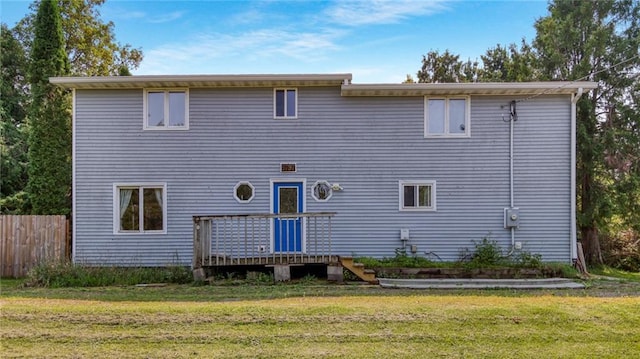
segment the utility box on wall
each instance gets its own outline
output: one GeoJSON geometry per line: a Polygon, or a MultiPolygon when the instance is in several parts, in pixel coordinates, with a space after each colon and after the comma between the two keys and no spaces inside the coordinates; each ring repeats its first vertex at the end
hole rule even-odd
{"type": "Polygon", "coordinates": [[[519,208],[512,207],[510,208],[505,208],[504,211],[504,227],[507,228],[515,228],[519,227],[520,221],[520,217],[519,208]]]}

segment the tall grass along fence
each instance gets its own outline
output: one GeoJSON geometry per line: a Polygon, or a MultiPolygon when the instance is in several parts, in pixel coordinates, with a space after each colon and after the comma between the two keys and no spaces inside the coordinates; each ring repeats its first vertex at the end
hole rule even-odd
{"type": "Polygon", "coordinates": [[[61,215],[42,216],[20,215],[1,215],[0,220],[0,241],[1,277],[24,277],[30,269],[39,264],[49,262],[61,261],[69,258],[69,223],[65,216],[61,215]]]}

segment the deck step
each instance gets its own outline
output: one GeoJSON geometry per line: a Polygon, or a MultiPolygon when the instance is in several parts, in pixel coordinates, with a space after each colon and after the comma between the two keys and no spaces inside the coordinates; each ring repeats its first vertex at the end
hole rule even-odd
{"type": "Polygon", "coordinates": [[[365,269],[364,264],[354,262],[352,257],[344,257],[340,256],[339,260],[342,266],[357,276],[361,279],[369,283],[373,284],[377,284],[378,282],[375,276],[375,271],[369,269],[365,269]]]}

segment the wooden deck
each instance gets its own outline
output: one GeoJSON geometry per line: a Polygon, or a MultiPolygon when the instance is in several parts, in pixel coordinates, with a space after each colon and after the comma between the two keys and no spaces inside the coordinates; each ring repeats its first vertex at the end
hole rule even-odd
{"type": "Polygon", "coordinates": [[[328,264],[338,260],[332,251],[331,222],[336,213],[332,212],[322,212],[318,213],[213,215],[193,217],[193,254],[193,269],[205,267],[255,265],[328,264]],[[278,238],[274,238],[274,233],[283,233],[278,238]],[[273,226],[280,226],[277,232],[273,226]]]}

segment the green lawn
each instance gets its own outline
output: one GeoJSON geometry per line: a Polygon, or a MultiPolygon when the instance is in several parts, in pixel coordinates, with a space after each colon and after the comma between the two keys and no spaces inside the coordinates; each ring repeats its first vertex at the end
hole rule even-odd
{"type": "Polygon", "coordinates": [[[124,287],[43,289],[17,287],[18,282],[3,280],[0,297],[0,357],[125,358],[195,358],[385,358],[394,357],[419,358],[442,357],[465,358],[625,358],[640,357],[640,293],[637,282],[592,282],[587,290],[544,291],[510,291],[502,290],[469,292],[390,290],[358,285],[322,285],[312,283],[265,286],[203,286],[175,285],[157,288],[124,287]],[[633,285],[616,292],[616,285],[633,285]]]}

